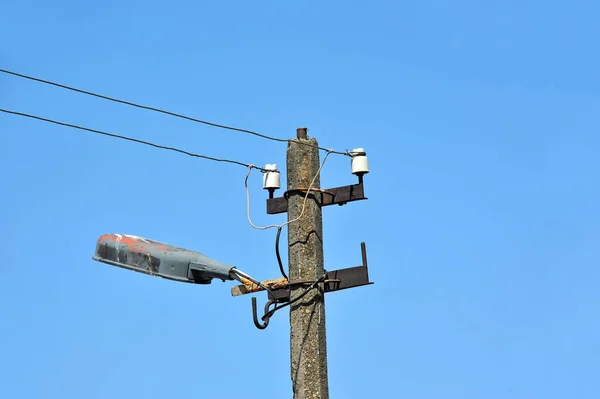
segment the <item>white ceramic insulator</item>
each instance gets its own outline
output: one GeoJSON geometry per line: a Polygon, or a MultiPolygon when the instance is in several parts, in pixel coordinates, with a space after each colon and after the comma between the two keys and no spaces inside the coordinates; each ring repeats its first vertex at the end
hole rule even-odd
{"type": "Polygon", "coordinates": [[[268,171],[263,173],[263,189],[280,189],[280,173],[277,169],[277,164],[268,164],[263,168],[268,171]]]}
{"type": "Polygon", "coordinates": [[[352,158],[352,174],[356,175],[360,175],[369,173],[369,169],[367,156],[364,148],[358,148],[351,151],[352,158]]]}

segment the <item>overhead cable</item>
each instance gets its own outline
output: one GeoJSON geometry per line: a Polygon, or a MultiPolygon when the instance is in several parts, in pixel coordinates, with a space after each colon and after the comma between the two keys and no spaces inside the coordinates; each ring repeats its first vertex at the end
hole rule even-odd
{"type": "Polygon", "coordinates": [[[156,144],[151,142],[130,137],[99,130],[54,120],[34,115],[0,108],[0,112],[24,117],[42,121],[58,125],[72,128],[82,130],[93,133],[120,139],[137,143],[157,148],[175,152],[198,158],[219,162],[229,163],[251,168],[257,169],[262,171],[263,169],[252,164],[244,163],[239,161],[226,159],[217,158],[190,152],[173,147],[156,144]]]}
{"type": "MultiPolygon", "coordinates": [[[[83,94],[122,104],[134,107],[164,114],[175,117],[210,126],[244,133],[256,136],[261,138],[279,142],[289,142],[293,140],[279,138],[248,130],[211,122],[154,107],[143,105],[128,101],[115,98],[85,90],[79,89],[74,87],[51,81],[27,75],[4,69],[0,69],[0,72],[37,82],[46,84],[83,94]]],[[[316,147],[322,150],[341,155],[351,156],[348,151],[335,151],[300,141],[294,140],[295,143],[312,147],[316,147]]]]}

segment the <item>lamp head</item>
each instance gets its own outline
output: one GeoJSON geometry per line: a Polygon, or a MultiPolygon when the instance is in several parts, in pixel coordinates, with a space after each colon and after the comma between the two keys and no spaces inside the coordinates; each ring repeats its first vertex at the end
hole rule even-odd
{"type": "Polygon", "coordinates": [[[214,260],[201,253],[177,247],[167,244],[131,235],[115,234],[105,234],[98,239],[93,259],[100,262],[146,274],[182,282],[201,284],[210,284],[213,278],[223,280],[232,280],[231,273],[234,267],[214,260]]]}

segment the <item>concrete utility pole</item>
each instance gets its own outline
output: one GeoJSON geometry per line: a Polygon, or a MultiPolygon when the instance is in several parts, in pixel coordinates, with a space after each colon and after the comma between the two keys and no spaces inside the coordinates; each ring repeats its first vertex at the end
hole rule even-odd
{"type": "MultiPolygon", "coordinates": [[[[274,197],[273,192],[280,188],[279,175],[275,165],[267,164],[263,177],[263,188],[269,190],[269,197],[266,201],[268,215],[288,213],[288,254],[289,270],[288,277],[257,282],[242,280],[243,285],[231,288],[232,296],[238,296],[268,290],[269,299],[266,303],[263,317],[258,315],[256,297],[252,297],[252,310],[253,322],[258,329],[263,330],[268,327],[270,318],[280,309],[290,305],[290,339],[291,371],[294,399],[329,399],[328,384],[326,334],[324,294],[370,284],[365,243],[361,243],[362,265],[324,272],[321,207],[335,205],[344,205],[350,202],[365,200],[363,176],[369,172],[368,162],[364,148],[358,148],[350,152],[330,152],[350,156],[352,174],[358,177],[359,183],[320,190],[320,169],[318,141],[307,137],[307,128],[298,128],[296,139],[289,140],[287,152],[287,189],[282,197],[274,197]]],[[[281,267],[281,261],[277,246],[277,256],[281,267]]]]}
{"type": "MultiPolygon", "coordinates": [[[[294,395],[294,399],[329,399],[328,382],[325,316],[323,284],[319,288],[312,290],[301,300],[291,305],[290,313],[291,341],[291,375],[294,395]]],[[[322,234],[322,209],[313,196],[309,195],[302,219],[288,225],[288,234],[289,278],[291,282],[312,282],[322,277],[324,272],[324,264],[322,234]]],[[[288,206],[288,220],[294,220],[301,215],[306,190],[317,173],[320,165],[318,143],[316,139],[307,137],[307,128],[298,128],[297,139],[290,141],[287,151],[287,184],[289,193],[288,206]],[[302,145],[297,142],[302,142],[311,145],[302,145]]],[[[297,284],[291,291],[290,300],[296,298],[306,287],[297,284]]],[[[317,176],[313,188],[320,188],[320,176],[317,176]]]]}

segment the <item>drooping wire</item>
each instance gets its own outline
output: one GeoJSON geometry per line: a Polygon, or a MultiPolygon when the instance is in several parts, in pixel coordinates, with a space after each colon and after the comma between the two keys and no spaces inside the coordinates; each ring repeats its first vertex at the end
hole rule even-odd
{"type": "MultiPolygon", "coordinates": [[[[261,138],[279,142],[289,142],[293,140],[279,138],[270,136],[246,129],[238,128],[211,122],[150,106],[143,105],[124,100],[119,99],[81,89],[51,81],[27,75],[4,69],[0,69],[0,72],[33,81],[57,87],[79,93],[114,102],[167,115],[210,126],[244,133],[256,136],[261,138]]],[[[298,144],[318,148],[322,150],[341,155],[352,156],[348,151],[335,151],[300,141],[293,141],[298,144]]]]}
{"type": "Polygon", "coordinates": [[[257,226],[252,222],[250,214],[251,207],[250,202],[250,197],[249,190],[248,181],[252,168],[249,168],[245,178],[245,190],[247,202],[247,216],[249,224],[255,229],[264,230],[271,228],[277,227],[278,228],[276,237],[275,246],[276,255],[280,272],[285,279],[289,279],[284,269],[280,254],[279,247],[279,243],[281,231],[283,227],[282,225],[257,226]]]}
{"type": "Polygon", "coordinates": [[[272,228],[280,228],[284,227],[289,224],[297,221],[301,219],[304,215],[308,197],[313,189],[314,184],[316,180],[319,176],[322,169],[328,157],[334,151],[330,150],[326,150],[328,151],[326,155],[321,163],[319,168],[317,172],[313,178],[308,188],[304,197],[302,208],[300,215],[296,218],[279,225],[275,224],[264,226],[257,226],[252,222],[250,214],[250,198],[248,182],[249,177],[252,169],[259,169],[255,165],[251,164],[249,165],[249,169],[244,181],[247,203],[247,216],[249,223],[253,228],[261,230],[266,230],[272,228]]]}
{"type": "Polygon", "coordinates": [[[265,230],[277,227],[277,232],[275,246],[276,256],[281,274],[284,278],[289,279],[284,269],[280,254],[279,248],[280,236],[282,228],[301,219],[305,212],[308,197],[313,189],[314,184],[320,173],[328,157],[333,151],[329,150],[321,163],[319,168],[312,180],[308,188],[304,197],[302,208],[300,215],[296,218],[279,225],[256,226],[251,220],[250,211],[251,208],[250,203],[250,196],[249,192],[248,181],[253,165],[250,166],[244,182],[247,202],[247,217],[250,224],[254,229],[265,230]]]}
{"type": "Polygon", "coordinates": [[[244,181],[245,188],[247,207],[247,218],[250,225],[254,228],[260,230],[266,230],[272,228],[279,227],[279,225],[273,224],[275,225],[261,226],[257,226],[252,222],[250,214],[251,214],[250,195],[249,191],[248,180],[252,170],[255,166],[251,164],[252,165],[249,165],[248,171],[245,178],[245,183],[244,181]]]}
{"type": "Polygon", "coordinates": [[[86,131],[93,133],[120,139],[137,143],[157,148],[184,154],[190,156],[218,162],[230,163],[246,167],[251,169],[253,168],[263,171],[263,169],[252,164],[249,164],[233,160],[217,158],[190,152],[176,148],[157,144],[143,140],[99,130],[54,120],[38,116],[20,112],[3,109],[0,108],[0,112],[6,113],[42,121],[58,125],[86,131]]]}
{"type": "Polygon", "coordinates": [[[277,231],[275,245],[276,258],[277,258],[279,268],[282,275],[286,280],[290,280],[289,279],[284,269],[282,261],[280,254],[279,245],[282,228],[283,227],[279,226],[277,231]]]}
{"type": "Polygon", "coordinates": [[[281,227],[283,227],[287,225],[295,222],[301,219],[305,212],[307,201],[314,184],[316,180],[320,175],[322,169],[328,157],[334,150],[327,150],[327,153],[321,163],[319,168],[317,172],[313,178],[308,188],[305,196],[303,202],[302,209],[300,215],[296,218],[282,224],[281,227]]]}

